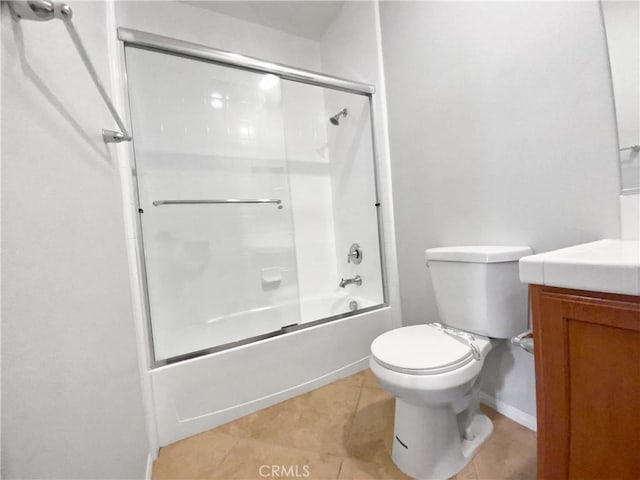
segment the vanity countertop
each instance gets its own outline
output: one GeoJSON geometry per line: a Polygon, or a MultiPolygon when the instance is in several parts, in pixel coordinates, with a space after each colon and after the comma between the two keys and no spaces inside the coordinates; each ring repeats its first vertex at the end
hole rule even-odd
{"type": "Polygon", "coordinates": [[[604,239],[597,241],[534,255],[523,257],[519,261],[520,282],[526,283],[594,291],[634,295],[640,295],[640,240],[630,240],[604,239]]]}

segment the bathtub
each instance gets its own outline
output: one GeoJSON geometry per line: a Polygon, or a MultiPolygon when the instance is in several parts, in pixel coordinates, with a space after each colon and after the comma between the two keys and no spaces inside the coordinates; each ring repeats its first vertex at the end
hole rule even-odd
{"type": "MultiPolygon", "coordinates": [[[[163,446],[228,422],[240,417],[329,383],[367,368],[370,343],[380,334],[398,326],[397,318],[388,306],[370,306],[365,299],[344,295],[307,299],[300,304],[301,318],[310,323],[307,327],[212,353],[155,368],[150,371],[154,409],[159,445],[163,446]],[[325,323],[314,324],[313,321],[343,311],[352,300],[358,302],[362,313],[357,313],[325,323]]],[[[278,314],[270,309],[256,312],[246,312],[233,319],[248,327],[278,314]]]]}

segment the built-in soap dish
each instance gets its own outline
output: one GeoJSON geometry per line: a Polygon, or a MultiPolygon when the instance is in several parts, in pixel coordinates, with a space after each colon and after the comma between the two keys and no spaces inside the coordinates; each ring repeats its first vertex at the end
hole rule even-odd
{"type": "Polygon", "coordinates": [[[263,289],[268,290],[277,288],[281,285],[282,281],[282,275],[283,271],[282,267],[277,266],[273,267],[263,268],[261,271],[261,277],[263,289]]]}

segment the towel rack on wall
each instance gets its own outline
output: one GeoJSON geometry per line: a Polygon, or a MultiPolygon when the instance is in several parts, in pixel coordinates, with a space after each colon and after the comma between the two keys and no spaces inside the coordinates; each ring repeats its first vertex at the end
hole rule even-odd
{"type": "Polygon", "coordinates": [[[102,129],[102,135],[105,143],[119,143],[125,141],[131,141],[131,137],[104,87],[81,39],[72,21],[73,12],[70,6],[64,3],[59,3],[48,0],[25,0],[21,1],[8,1],[8,5],[14,20],[23,20],[46,21],[57,18],[62,20],[82,60],[102,98],[113,117],[120,131],[102,129]]]}

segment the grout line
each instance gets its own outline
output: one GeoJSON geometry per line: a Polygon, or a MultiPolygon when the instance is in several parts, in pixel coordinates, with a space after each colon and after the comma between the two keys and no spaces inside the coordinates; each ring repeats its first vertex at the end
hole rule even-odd
{"type": "MultiPolygon", "coordinates": [[[[361,386],[359,390],[358,397],[355,407],[353,411],[352,415],[349,420],[349,429],[347,437],[345,444],[345,448],[349,457],[349,448],[352,442],[351,443],[353,433],[353,429],[355,421],[356,416],[359,409],[362,393],[363,386],[361,386]]],[[[364,384],[364,379],[363,382],[364,384]]]]}
{"type": "Polygon", "coordinates": [[[470,463],[471,467],[472,467],[473,471],[474,480],[478,480],[479,479],[477,471],[475,464],[475,459],[477,456],[479,452],[476,452],[470,463]]]}
{"type": "Polygon", "coordinates": [[[336,480],[340,478],[342,467],[344,463],[345,459],[343,456],[338,470],[338,472],[336,478],[336,480]]]}
{"type": "Polygon", "coordinates": [[[241,439],[236,437],[232,437],[236,440],[232,447],[226,452],[220,460],[220,461],[216,463],[215,467],[221,466],[226,459],[233,450],[237,448],[238,443],[240,443],[241,439]]]}
{"type": "Polygon", "coordinates": [[[217,472],[215,471],[220,467],[221,467],[223,463],[229,455],[236,447],[240,440],[234,437],[232,437],[236,440],[232,447],[223,455],[221,459],[216,462],[212,467],[212,468],[207,470],[207,476],[202,478],[209,478],[209,473],[211,473],[211,476],[215,476],[217,472]]]}
{"type": "MultiPolygon", "coordinates": [[[[371,390],[380,390],[384,391],[384,389],[380,387],[372,386],[364,386],[360,388],[363,388],[371,390]]],[[[390,393],[389,396],[391,396],[390,393]]]]}
{"type": "Polygon", "coordinates": [[[356,406],[354,412],[354,418],[359,408],[360,403],[362,395],[362,389],[368,387],[361,386],[359,390],[358,401],[357,399],[356,406]]]}

